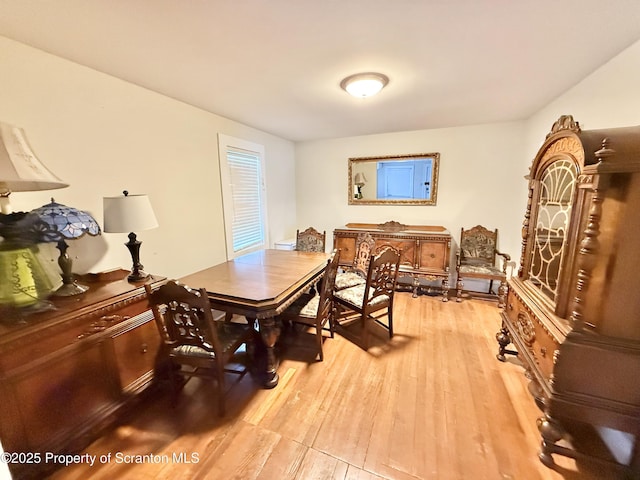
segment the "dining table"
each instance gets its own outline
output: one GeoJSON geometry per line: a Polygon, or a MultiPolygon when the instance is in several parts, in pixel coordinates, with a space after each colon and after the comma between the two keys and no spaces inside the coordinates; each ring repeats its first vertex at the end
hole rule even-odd
{"type": "Polygon", "coordinates": [[[250,324],[256,325],[266,354],[263,367],[256,373],[265,388],[272,388],[277,385],[279,378],[277,372],[278,360],[275,353],[275,347],[281,331],[275,318],[304,293],[312,289],[322,277],[330,254],[322,252],[310,252],[270,249],[265,249],[242,255],[211,267],[193,273],[179,279],[183,283],[194,288],[206,288],[212,308],[225,312],[227,316],[236,315],[244,316],[250,324]]]}

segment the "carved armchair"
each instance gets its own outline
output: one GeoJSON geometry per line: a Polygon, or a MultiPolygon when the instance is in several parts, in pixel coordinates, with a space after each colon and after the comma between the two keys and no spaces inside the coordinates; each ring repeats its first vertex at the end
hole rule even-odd
{"type": "Polygon", "coordinates": [[[489,288],[487,293],[479,292],[470,292],[468,293],[497,298],[499,308],[504,308],[507,288],[506,283],[506,275],[507,263],[511,258],[508,254],[500,252],[496,249],[497,244],[498,230],[492,231],[480,225],[478,225],[468,230],[461,228],[461,233],[459,247],[456,253],[456,264],[457,280],[456,284],[457,296],[456,301],[461,302],[464,283],[464,279],[489,280],[489,288]],[[493,292],[493,281],[500,281],[497,293],[493,292]]]}

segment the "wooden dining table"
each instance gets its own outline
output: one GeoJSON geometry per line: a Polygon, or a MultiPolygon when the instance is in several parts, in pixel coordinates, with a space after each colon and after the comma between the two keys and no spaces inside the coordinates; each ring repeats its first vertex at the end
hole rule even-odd
{"type": "Polygon", "coordinates": [[[278,363],[274,349],[281,330],[274,319],[305,292],[315,285],[323,275],[329,255],[324,253],[267,249],[244,255],[180,278],[181,282],[194,288],[205,288],[208,293],[212,308],[231,314],[244,316],[251,325],[257,323],[259,333],[266,351],[264,368],[258,374],[265,388],[272,388],[277,385],[279,378],[277,372],[278,363]]]}

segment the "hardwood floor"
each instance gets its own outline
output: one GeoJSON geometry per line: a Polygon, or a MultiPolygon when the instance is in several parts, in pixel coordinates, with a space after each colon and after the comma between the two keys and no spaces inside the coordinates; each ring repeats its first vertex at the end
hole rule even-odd
{"type": "Polygon", "coordinates": [[[279,385],[271,390],[260,390],[248,375],[230,390],[226,418],[217,417],[212,385],[193,379],[183,392],[177,407],[173,410],[162,392],[134,413],[131,418],[88,447],[85,453],[97,456],[95,465],[75,464],[55,472],[54,480],[93,479],[342,479],[347,480],[384,479],[480,479],[565,480],[616,478],[595,465],[578,465],[571,459],[557,456],[558,470],[547,469],[536,457],[540,440],[535,423],[540,414],[529,393],[523,370],[515,357],[504,363],[497,361],[495,335],[500,323],[497,304],[478,300],[442,303],[438,297],[411,298],[411,293],[397,293],[394,314],[396,336],[390,341],[382,329],[369,337],[373,345],[367,353],[357,345],[359,334],[356,324],[325,343],[325,362],[314,362],[314,336],[303,332],[283,334],[279,385]]]}

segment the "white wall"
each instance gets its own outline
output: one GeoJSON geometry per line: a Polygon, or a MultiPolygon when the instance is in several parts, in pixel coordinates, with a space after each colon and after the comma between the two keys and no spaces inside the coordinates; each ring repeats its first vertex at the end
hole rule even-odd
{"type": "MultiPolygon", "coordinates": [[[[125,188],[134,193],[149,193],[161,227],[138,234],[143,243],[141,257],[147,271],[177,277],[225,260],[224,241],[216,133],[220,132],[266,145],[270,242],[292,237],[296,229],[312,225],[327,232],[330,240],[333,229],[351,221],[379,223],[392,219],[403,223],[444,225],[457,239],[460,228],[481,224],[500,229],[500,247],[519,262],[521,241],[520,232],[526,200],[526,176],[530,162],[553,122],[562,114],[572,114],[584,128],[599,128],[640,124],[640,41],[635,44],[524,122],[393,133],[295,144],[174,100],[13,41],[0,37],[0,61],[4,73],[0,78],[0,120],[24,127],[33,147],[48,167],[72,186],[65,189],[42,192],[16,192],[10,197],[15,210],[29,210],[48,202],[52,195],[61,203],[90,211],[102,223],[102,196],[117,195],[125,188]],[[347,204],[347,161],[348,157],[428,152],[441,152],[438,206],[356,206],[347,204]]],[[[70,254],[75,257],[76,271],[95,271],[130,266],[125,234],[104,234],[98,238],[84,238],[71,244],[70,254]]],[[[52,248],[51,259],[58,253],[52,248]]]]}
{"type": "MultiPolygon", "coordinates": [[[[67,188],[42,192],[15,192],[10,196],[14,211],[30,210],[49,202],[51,195],[60,203],[91,212],[102,225],[102,197],[122,194],[122,190],[149,194],[160,225],[157,229],[137,233],[142,242],[141,259],[146,271],[171,277],[179,277],[225,260],[223,217],[217,143],[218,132],[265,145],[267,192],[269,203],[270,238],[277,240],[295,230],[295,198],[294,147],[291,142],[257,130],[2,37],[0,37],[0,63],[3,73],[0,77],[0,120],[24,128],[36,154],[58,176],[71,185],[67,188]]],[[[118,267],[131,268],[131,258],[123,243],[127,241],[126,234],[104,234],[99,237],[87,237],[70,243],[69,254],[74,258],[74,272],[100,271],[118,267]]],[[[53,247],[43,249],[52,259],[57,258],[57,251],[53,247]]]]}
{"type": "Polygon", "coordinates": [[[406,224],[425,225],[441,225],[449,229],[454,239],[453,255],[461,227],[469,228],[478,224],[499,229],[499,249],[511,254],[513,260],[518,261],[521,243],[520,231],[526,199],[526,186],[523,177],[528,171],[521,161],[524,136],[523,123],[509,123],[393,133],[301,143],[296,145],[296,170],[298,223],[301,228],[311,225],[318,229],[327,231],[328,238],[332,239],[333,229],[350,222],[377,223],[393,220],[406,224]],[[377,156],[432,152],[441,153],[437,205],[433,206],[386,206],[348,205],[347,192],[348,157],[377,156]]]}
{"type": "Polygon", "coordinates": [[[301,143],[296,145],[296,169],[298,224],[302,228],[310,225],[326,230],[330,238],[334,228],[349,222],[381,223],[391,219],[408,224],[433,224],[446,226],[456,240],[461,229],[479,224],[499,229],[499,248],[511,255],[514,262],[519,263],[521,247],[521,228],[526,205],[527,183],[524,178],[538,149],[555,121],[563,114],[570,114],[586,129],[640,125],[640,42],[637,42],[528,119],[520,122],[394,133],[301,143]],[[350,206],[347,202],[347,161],[349,157],[429,152],[441,152],[441,164],[437,206],[350,206]]]}
{"type": "Polygon", "coordinates": [[[563,114],[571,114],[584,130],[640,125],[640,40],[629,47],[530,118],[526,123],[527,139],[527,159],[530,163],[553,123],[563,114]]]}

